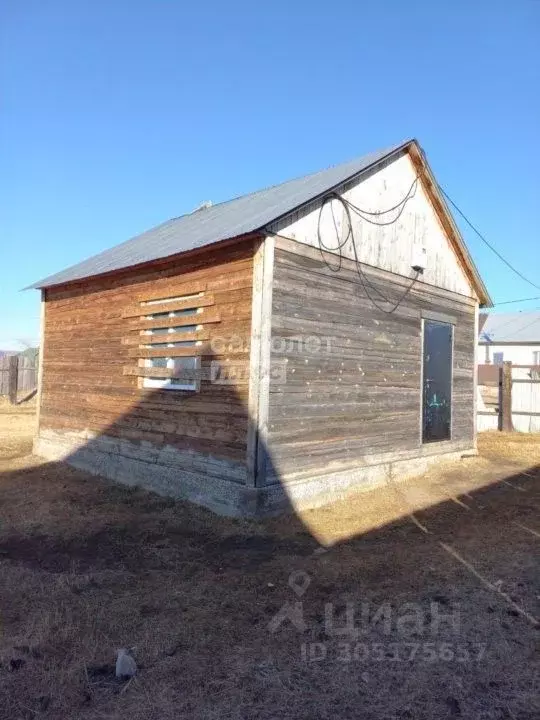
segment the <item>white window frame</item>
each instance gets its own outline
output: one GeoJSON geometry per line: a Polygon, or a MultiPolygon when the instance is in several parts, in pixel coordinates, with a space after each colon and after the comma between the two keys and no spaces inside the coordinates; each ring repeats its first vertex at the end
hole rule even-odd
{"type": "MultiPolygon", "coordinates": [[[[144,358],[144,368],[154,368],[153,361],[160,359],[165,359],[167,368],[173,369],[177,360],[192,360],[194,365],[188,369],[194,371],[195,376],[193,380],[188,382],[174,382],[175,378],[155,378],[144,376],[142,386],[146,389],[163,389],[161,390],[200,392],[200,378],[201,358],[197,355],[179,356],[171,357],[167,355],[167,348],[163,348],[163,355],[155,358],[144,358]]],[[[195,347],[202,344],[201,341],[176,341],[168,344],[166,338],[168,334],[183,332],[194,332],[203,328],[194,321],[193,325],[172,327],[168,328],[166,333],[155,333],[159,328],[145,330],[141,334],[141,347],[148,349],[157,349],[155,345],[144,345],[144,338],[150,336],[163,337],[163,344],[167,343],[169,348],[189,346],[195,347]]],[[[184,317],[189,316],[186,310],[169,312],[167,317],[184,317]]],[[[158,319],[165,313],[158,313],[158,315],[145,315],[146,320],[158,319]]],[[[161,303],[180,299],[175,297],[157,301],[155,303],[161,303]]],[[[194,307],[194,317],[201,312],[200,308],[194,307]]],[[[186,296],[196,298],[200,295],[186,296]]],[[[146,304],[151,305],[152,301],[146,304]]]]}
{"type": "MultiPolygon", "coordinates": [[[[177,390],[192,391],[196,392],[200,391],[200,378],[196,377],[191,382],[181,383],[174,382],[174,378],[161,378],[143,377],[143,387],[167,390],[177,390]]],[[[175,361],[181,359],[189,359],[194,361],[193,367],[189,369],[194,371],[195,375],[200,369],[201,365],[199,356],[183,356],[174,358],[166,357],[167,367],[173,369],[175,361]]],[[[152,359],[145,359],[145,367],[152,367],[152,359]]]]}

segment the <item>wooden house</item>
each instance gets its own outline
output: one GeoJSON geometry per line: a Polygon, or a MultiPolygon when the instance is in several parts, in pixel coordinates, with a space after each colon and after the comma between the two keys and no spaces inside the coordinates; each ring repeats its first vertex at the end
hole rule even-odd
{"type": "Polygon", "coordinates": [[[34,452],[52,460],[62,459],[96,474],[199,503],[221,513],[250,516],[324,503],[358,486],[367,486],[423,471],[431,461],[456,457],[475,448],[475,354],[479,306],[490,306],[489,297],[417,141],[411,141],[323,171],[220,204],[204,206],[33,285],[42,291],[42,348],[38,430],[34,452]]]}

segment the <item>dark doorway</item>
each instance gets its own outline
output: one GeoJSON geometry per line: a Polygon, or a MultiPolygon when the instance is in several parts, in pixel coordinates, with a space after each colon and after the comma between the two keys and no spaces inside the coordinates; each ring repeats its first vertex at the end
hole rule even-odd
{"type": "Polygon", "coordinates": [[[452,363],[453,326],[448,323],[424,320],[423,327],[423,413],[422,436],[423,442],[431,442],[451,439],[452,363]]]}

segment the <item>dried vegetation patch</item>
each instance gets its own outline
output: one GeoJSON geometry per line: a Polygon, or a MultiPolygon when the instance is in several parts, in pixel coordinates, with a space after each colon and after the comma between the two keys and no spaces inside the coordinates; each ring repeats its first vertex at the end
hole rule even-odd
{"type": "Polygon", "coordinates": [[[243,720],[365,718],[369,720],[456,718],[531,720],[540,714],[534,683],[539,589],[538,442],[530,437],[481,437],[480,457],[437,469],[424,478],[384,492],[362,493],[329,507],[258,523],[219,518],[204,510],[105,482],[60,463],[43,463],[29,455],[33,417],[17,407],[0,415],[0,718],[174,720],[186,718],[243,720]],[[134,645],[140,672],[129,685],[115,681],[113,663],[116,648],[134,645]],[[354,618],[358,636],[330,634],[329,618],[339,628],[347,627],[347,601],[358,611],[354,618]],[[278,614],[299,602],[304,631],[278,614]],[[396,622],[408,604],[417,608],[419,620],[405,629],[396,622]],[[364,602],[369,622],[361,626],[359,610],[364,602]],[[386,605],[391,623],[375,614],[386,605]]]}

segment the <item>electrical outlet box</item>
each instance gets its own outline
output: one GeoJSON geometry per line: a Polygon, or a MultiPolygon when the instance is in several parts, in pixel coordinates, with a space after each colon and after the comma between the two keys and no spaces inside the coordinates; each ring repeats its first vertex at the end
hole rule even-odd
{"type": "Polygon", "coordinates": [[[423,273],[427,266],[427,255],[426,248],[423,246],[414,249],[413,254],[411,266],[413,270],[419,273],[423,273]]]}

